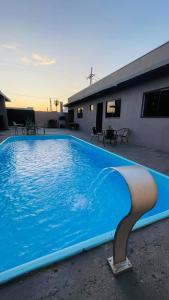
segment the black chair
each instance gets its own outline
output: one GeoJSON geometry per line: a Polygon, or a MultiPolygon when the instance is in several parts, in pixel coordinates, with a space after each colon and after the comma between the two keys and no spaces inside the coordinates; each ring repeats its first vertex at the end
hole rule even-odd
{"type": "Polygon", "coordinates": [[[69,129],[76,130],[80,129],[79,128],[79,124],[77,123],[72,122],[70,123],[69,124],[69,129]]]}
{"type": "Polygon", "coordinates": [[[99,135],[98,137],[98,131],[97,133],[96,127],[92,127],[91,138],[91,140],[96,139],[98,139],[99,135]]]}
{"type": "Polygon", "coordinates": [[[113,141],[115,145],[117,142],[117,131],[113,129],[108,129],[104,132],[103,139],[104,147],[107,139],[111,145],[112,141],[113,141]]]}

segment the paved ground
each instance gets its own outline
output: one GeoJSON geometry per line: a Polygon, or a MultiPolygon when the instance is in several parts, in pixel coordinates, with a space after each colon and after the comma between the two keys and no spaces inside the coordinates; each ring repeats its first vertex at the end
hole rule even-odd
{"type": "MultiPolygon", "coordinates": [[[[72,300],[106,300],[111,299],[120,300],[149,299],[158,300],[169,299],[169,218],[132,233],[130,238],[128,250],[128,255],[134,266],[133,271],[122,275],[118,278],[114,278],[106,262],[106,258],[112,255],[112,243],[108,243],[99,247],[54,265],[48,268],[34,272],[6,285],[2,286],[0,290],[0,300],[41,300],[45,299],[72,300]]],[[[106,147],[114,152],[134,160],[164,173],[169,174],[169,154],[142,147],[127,145],[118,145],[114,147],[106,147]]],[[[64,133],[73,134],[85,139],[91,139],[83,133],[61,130],[48,130],[48,134],[64,133]]],[[[13,134],[11,131],[1,133],[4,135],[13,134]]]]}

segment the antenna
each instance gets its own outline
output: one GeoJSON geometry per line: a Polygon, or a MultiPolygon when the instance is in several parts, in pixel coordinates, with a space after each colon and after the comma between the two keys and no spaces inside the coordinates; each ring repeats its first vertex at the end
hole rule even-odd
{"type": "Polygon", "coordinates": [[[88,80],[89,78],[90,84],[91,86],[92,84],[92,80],[95,75],[93,72],[93,68],[91,66],[91,71],[87,78],[88,80]]]}

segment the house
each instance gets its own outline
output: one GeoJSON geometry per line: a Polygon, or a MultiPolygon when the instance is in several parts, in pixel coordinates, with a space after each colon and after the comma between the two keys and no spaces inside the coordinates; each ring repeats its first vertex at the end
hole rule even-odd
{"type": "Polygon", "coordinates": [[[67,104],[69,117],[69,121],[78,123],[81,130],[90,132],[92,127],[96,126],[98,132],[110,126],[115,129],[126,128],[130,128],[130,143],[167,151],[169,150],[169,42],[168,42],[123,67],[70,97],[67,104]]]}
{"type": "Polygon", "coordinates": [[[7,108],[7,114],[8,122],[9,126],[13,126],[13,122],[17,123],[18,124],[23,124],[24,127],[25,125],[28,120],[33,122],[34,123],[39,126],[58,127],[66,127],[66,124],[67,114],[63,112],[63,104],[64,103],[60,102],[60,111],[52,111],[46,112],[48,111],[38,111],[33,109],[33,107],[22,108],[20,107],[13,107],[7,108]]]}
{"type": "Polygon", "coordinates": [[[8,129],[8,122],[7,113],[6,109],[5,102],[10,102],[10,99],[6,96],[0,91],[0,130],[3,130],[8,129]]]}
{"type": "Polygon", "coordinates": [[[17,123],[18,124],[23,124],[23,127],[25,124],[27,119],[28,120],[32,120],[30,121],[35,122],[35,113],[32,107],[23,108],[19,108],[11,107],[9,108],[7,108],[7,112],[8,122],[9,126],[13,126],[13,122],[17,123]]]}

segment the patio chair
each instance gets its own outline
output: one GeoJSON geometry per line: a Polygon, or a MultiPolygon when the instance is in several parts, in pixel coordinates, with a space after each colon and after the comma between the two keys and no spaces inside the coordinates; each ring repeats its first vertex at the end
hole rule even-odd
{"type": "Polygon", "coordinates": [[[35,127],[36,133],[37,135],[41,132],[39,131],[43,131],[43,132],[45,136],[47,125],[45,124],[36,124],[35,127]]]}
{"type": "Polygon", "coordinates": [[[79,128],[79,124],[78,123],[70,122],[68,126],[69,126],[69,129],[76,130],[80,129],[79,128]]]}
{"type": "Polygon", "coordinates": [[[26,126],[26,131],[27,135],[36,135],[37,129],[36,131],[36,127],[34,123],[33,121],[32,123],[32,121],[28,119],[26,122],[25,128],[26,126]]]}
{"type": "Polygon", "coordinates": [[[100,132],[97,131],[96,127],[92,127],[91,138],[91,140],[96,139],[94,140],[98,139],[96,140],[100,141],[100,137],[104,138],[103,137],[103,132],[102,131],[100,132]]]}
{"type": "Polygon", "coordinates": [[[118,130],[117,131],[117,139],[120,139],[120,143],[124,143],[123,142],[127,144],[128,142],[129,129],[127,128],[123,128],[118,130]]]}
{"type": "Polygon", "coordinates": [[[22,134],[25,134],[25,129],[24,124],[18,124],[14,121],[13,120],[13,124],[15,131],[15,135],[19,134],[18,133],[18,129],[20,128],[22,132],[22,134]]]}
{"type": "Polygon", "coordinates": [[[96,139],[98,139],[98,134],[96,128],[97,127],[92,127],[91,138],[91,140],[96,139]]]}
{"type": "Polygon", "coordinates": [[[113,129],[108,129],[104,131],[103,140],[104,147],[107,139],[111,145],[112,141],[114,142],[114,146],[117,142],[117,131],[113,129]]]}

